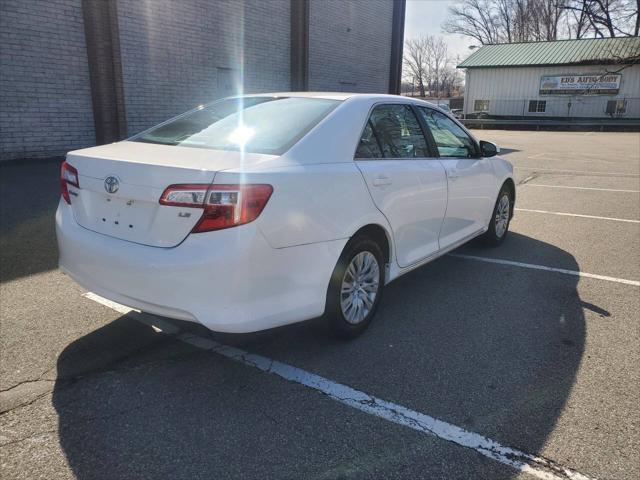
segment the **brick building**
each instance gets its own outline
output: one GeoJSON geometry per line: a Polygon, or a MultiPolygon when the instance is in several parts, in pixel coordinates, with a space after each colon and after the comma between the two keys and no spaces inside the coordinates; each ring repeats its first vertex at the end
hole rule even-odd
{"type": "Polygon", "coordinates": [[[183,111],[224,96],[235,94],[241,84],[246,92],[313,90],[373,92],[399,92],[405,0],[395,0],[79,0],[3,0],[0,4],[0,160],[59,156],[70,150],[124,138],[183,111]]]}

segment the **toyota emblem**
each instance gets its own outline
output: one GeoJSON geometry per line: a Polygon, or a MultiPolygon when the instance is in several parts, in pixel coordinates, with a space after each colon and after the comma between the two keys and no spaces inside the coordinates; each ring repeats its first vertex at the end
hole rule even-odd
{"type": "Polygon", "coordinates": [[[119,188],[119,179],[114,176],[110,176],[105,179],[104,183],[104,187],[105,189],[108,193],[113,194],[117,192],[119,188]]]}

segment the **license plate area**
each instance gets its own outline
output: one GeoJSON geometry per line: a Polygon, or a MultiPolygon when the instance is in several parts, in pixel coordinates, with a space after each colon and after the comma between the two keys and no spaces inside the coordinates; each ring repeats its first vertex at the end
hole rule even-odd
{"type": "Polygon", "coordinates": [[[187,237],[202,214],[202,209],[172,207],[160,205],[159,201],[162,191],[154,188],[128,184],[121,182],[117,193],[111,194],[104,191],[104,180],[89,178],[80,176],[80,188],[76,189],[77,197],[73,196],[71,205],[76,221],[83,227],[96,232],[117,238],[141,244],[160,247],[172,247],[177,245],[187,237]]]}
{"type": "Polygon", "coordinates": [[[81,189],[77,200],[72,201],[78,223],[97,232],[120,238],[138,242],[146,241],[157,213],[158,205],[144,200],[113,195],[81,189]]]}
{"type": "Polygon", "coordinates": [[[148,230],[149,226],[155,215],[156,206],[147,202],[139,200],[112,196],[96,195],[101,198],[94,202],[95,208],[92,213],[94,223],[102,226],[112,233],[130,230],[148,230]]]}
{"type": "Polygon", "coordinates": [[[138,228],[142,225],[148,227],[148,216],[146,217],[147,221],[145,223],[145,217],[141,217],[141,210],[151,213],[148,204],[145,208],[144,202],[138,200],[114,197],[104,197],[98,209],[93,213],[99,217],[95,219],[96,223],[101,223],[107,226],[111,229],[125,228],[130,229],[138,228]]]}

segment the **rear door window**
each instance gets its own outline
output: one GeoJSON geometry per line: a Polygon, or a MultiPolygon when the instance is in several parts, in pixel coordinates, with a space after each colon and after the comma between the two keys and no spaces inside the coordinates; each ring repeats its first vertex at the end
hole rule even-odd
{"type": "Polygon", "coordinates": [[[410,106],[398,104],[385,104],[374,107],[366,126],[356,153],[356,158],[379,158],[379,156],[359,156],[362,155],[377,154],[384,158],[423,158],[429,156],[428,146],[418,121],[410,106]]]}
{"type": "Polygon", "coordinates": [[[383,156],[381,148],[372,128],[371,121],[368,121],[363,132],[362,136],[355,154],[355,158],[361,159],[368,158],[382,158],[383,156]]]}

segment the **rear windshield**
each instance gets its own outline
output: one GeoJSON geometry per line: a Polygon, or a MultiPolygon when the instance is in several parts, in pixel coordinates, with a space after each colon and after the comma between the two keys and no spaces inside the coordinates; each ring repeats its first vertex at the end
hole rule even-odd
{"type": "Polygon", "coordinates": [[[244,97],[240,98],[225,99],[187,113],[133,137],[131,141],[169,145],[224,150],[243,150],[247,152],[279,155],[285,152],[338,105],[341,101],[315,98],[275,97],[244,97]]]}

